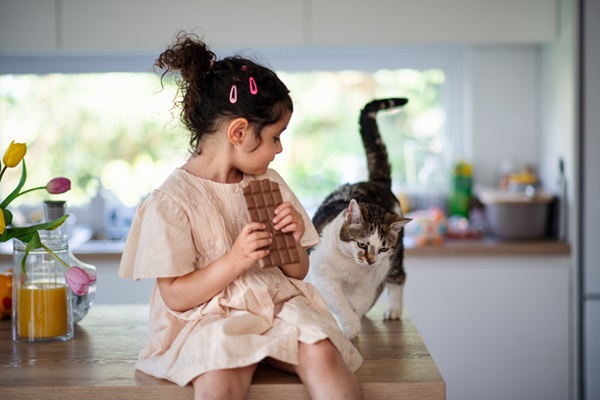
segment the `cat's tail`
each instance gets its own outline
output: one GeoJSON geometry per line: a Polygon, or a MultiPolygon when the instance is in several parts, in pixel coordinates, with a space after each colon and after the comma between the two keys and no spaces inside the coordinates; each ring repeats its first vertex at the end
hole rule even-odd
{"type": "Polygon", "coordinates": [[[391,186],[391,169],[385,144],[383,143],[377,123],[376,116],[378,111],[404,106],[409,101],[405,98],[388,98],[374,100],[366,104],[361,112],[359,122],[361,135],[367,158],[369,177],[369,181],[380,182],[385,184],[391,186]]]}

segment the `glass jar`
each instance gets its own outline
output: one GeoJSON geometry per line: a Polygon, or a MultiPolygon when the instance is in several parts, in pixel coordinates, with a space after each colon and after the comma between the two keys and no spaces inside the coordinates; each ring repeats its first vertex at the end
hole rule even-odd
{"type": "MultiPolygon", "coordinates": [[[[13,299],[12,322],[12,337],[15,342],[62,341],[73,339],[74,334],[71,304],[71,293],[66,283],[66,268],[58,260],[45,250],[41,248],[29,251],[23,268],[22,264],[25,254],[26,244],[14,238],[13,265],[13,299]]],[[[39,231],[41,241],[69,266],[68,244],[65,237],[51,233],[51,231],[39,231]]]]}
{"type": "MultiPolygon", "coordinates": [[[[88,313],[92,306],[94,300],[96,289],[96,284],[94,283],[89,286],[89,290],[85,295],[81,296],[71,293],[71,306],[73,314],[73,322],[77,323],[83,319],[88,313]]],[[[66,201],[44,201],[44,211],[46,221],[51,221],[66,215],[66,201]]],[[[70,261],[70,266],[75,266],[81,268],[89,274],[96,276],[97,268],[78,259],[69,248],[68,253],[70,261]]],[[[64,235],[66,241],[68,237],[66,222],[56,230],[58,235],[64,235]]]]}

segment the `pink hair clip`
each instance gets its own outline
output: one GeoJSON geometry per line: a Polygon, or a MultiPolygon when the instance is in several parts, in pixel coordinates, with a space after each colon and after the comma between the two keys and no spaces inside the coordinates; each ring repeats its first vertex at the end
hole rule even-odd
{"type": "Polygon", "coordinates": [[[234,84],[233,84],[230,90],[229,99],[230,103],[235,104],[237,101],[237,86],[234,84]]]}
{"type": "Polygon", "coordinates": [[[249,80],[249,88],[250,92],[252,95],[256,95],[258,92],[257,84],[256,83],[253,77],[250,77],[249,80]]]}
{"type": "Polygon", "coordinates": [[[241,71],[245,72],[246,70],[247,72],[248,68],[246,65],[242,65],[241,67],[241,71]]]}

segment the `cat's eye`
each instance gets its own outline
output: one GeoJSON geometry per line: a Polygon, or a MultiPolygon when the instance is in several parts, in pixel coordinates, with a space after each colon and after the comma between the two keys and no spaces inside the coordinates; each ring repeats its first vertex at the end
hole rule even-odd
{"type": "Polygon", "coordinates": [[[366,243],[357,243],[358,247],[362,249],[366,250],[368,246],[366,243]]]}
{"type": "Polygon", "coordinates": [[[389,248],[385,247],[383,247],[379,249],[379,253],[381,253],[389,251],[389,248]]]}

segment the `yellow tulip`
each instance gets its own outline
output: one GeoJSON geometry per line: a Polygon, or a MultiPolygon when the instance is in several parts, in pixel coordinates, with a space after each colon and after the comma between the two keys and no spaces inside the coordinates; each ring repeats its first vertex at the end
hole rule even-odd
{"type": "Polygon", "coordinates": [[[15,143],[13,140],[7,149],[5,153],[3,158],[3,162],[6,167],[13,168],[17,166],[21,161],[24,157],[27,151],[27,147],[25,143],[15,143]]]}
{"type": "Polygon", "coordinates": [[[6,228],[6,224],[3,211],[0,208],[0,235],[3,234],[6,228]]]}

